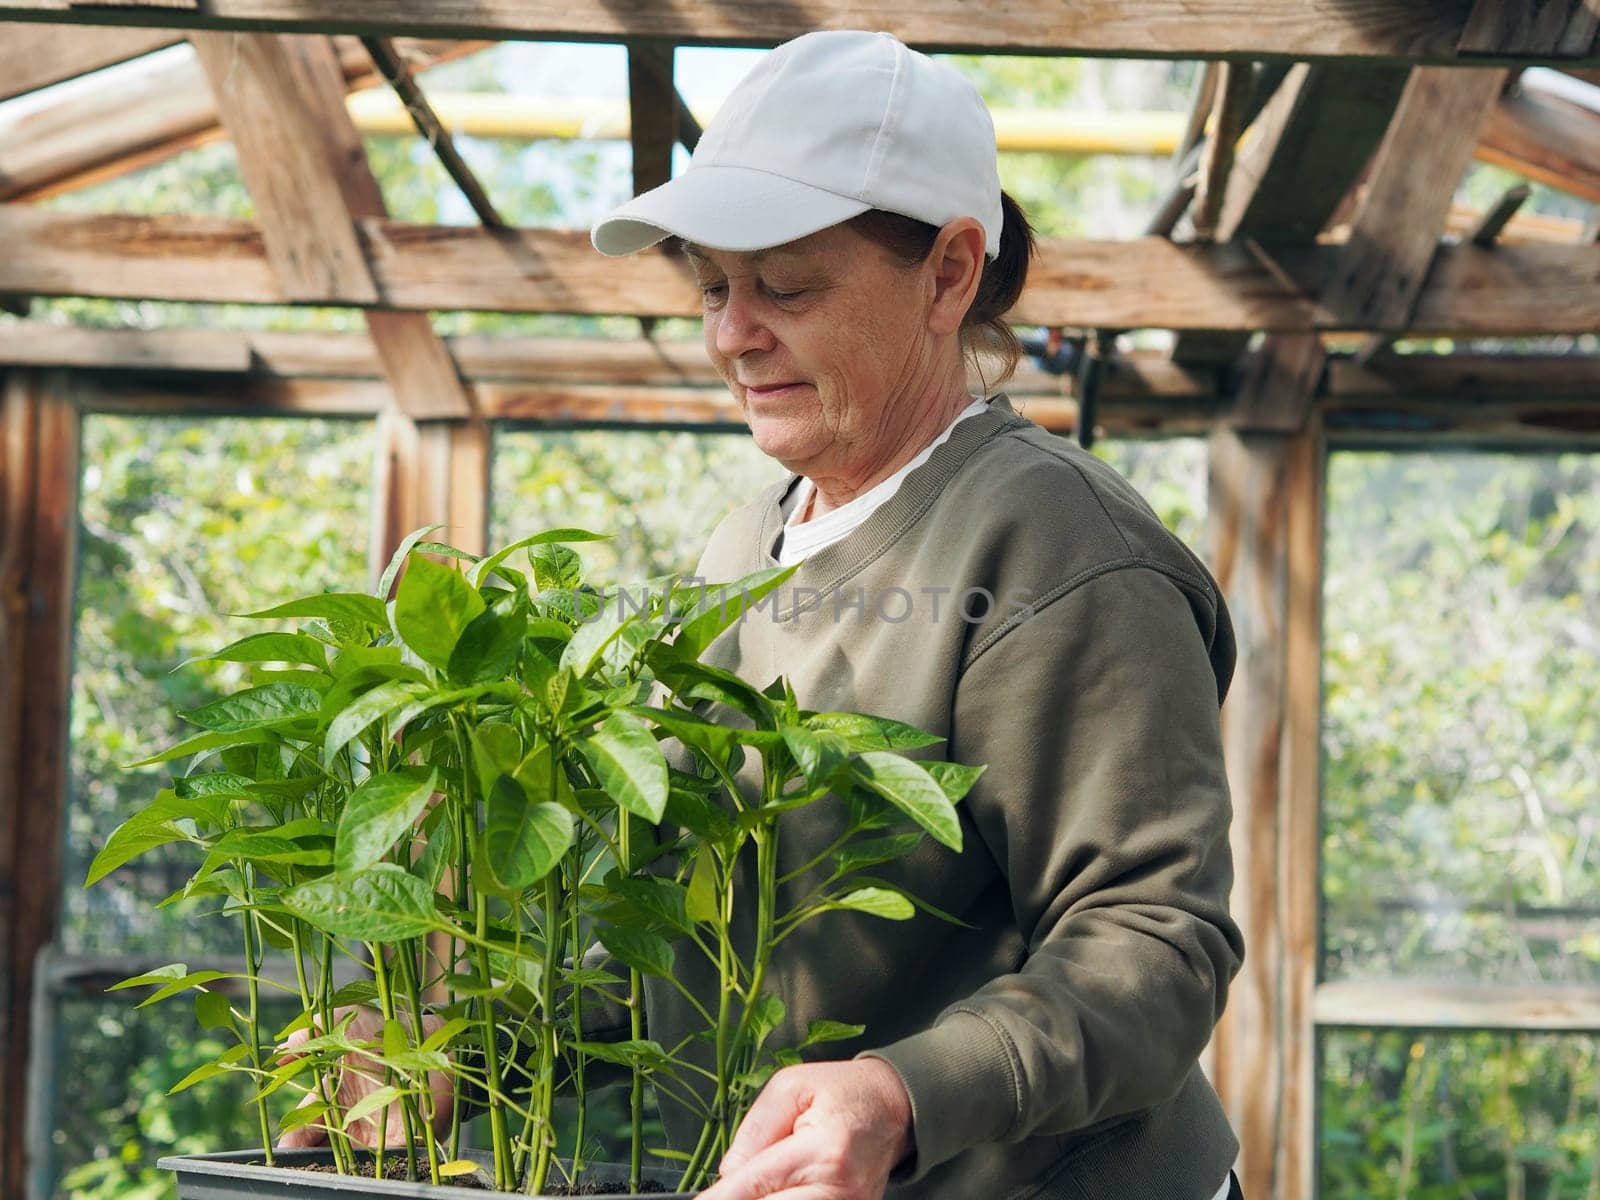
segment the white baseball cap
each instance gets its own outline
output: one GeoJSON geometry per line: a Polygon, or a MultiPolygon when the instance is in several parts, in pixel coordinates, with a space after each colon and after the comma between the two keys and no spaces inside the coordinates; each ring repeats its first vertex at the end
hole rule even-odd
{"type": "Polygon", "coordinates": [[[938,226],[965,215],[982,223],[989,258],[998,254],[1003,221],[993,120],[976,88],[955,70],[909,48],[887,32],[821,31],[800,36],[775,48],[738,84],[707,126],[684,173],[618,207],[595,224],[590,235],[596,249],[609,256],[629,255],[675,235],[698,245],[730,251],[758,250],[788,242],[878,208],[938,226]]]}

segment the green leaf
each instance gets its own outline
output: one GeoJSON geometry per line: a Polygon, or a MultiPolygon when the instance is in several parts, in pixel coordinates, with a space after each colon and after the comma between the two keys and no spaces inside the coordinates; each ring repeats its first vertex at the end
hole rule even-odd
{"type": "Polygon", "coordinates": [[[448,811],[442,804],[435,811],[439,818],[430,828],[424,823],[424,848],[410,868],[412,874],[423,881],[432,890],[437,890],[447,867],[454,863],[456,833],[454,823],[448,819],[448,811]]]}
{"type": "Polygon", "coordinates": [[[665,810],[669,792],[667,763],[651,731],[643,721],[627,713],[618,712],[609,717],[593,734],[577,743],[579,751],[594,771],[598,781],[615,803],[627,811],[655,823],[660,821],[665,810]]]}
{"type": "Polygon", "coordinates": [[[942,844],[954,850],[961,850],[962,832],[955,808],[938,781],[920,764],[894,753],[870,751],[857,756],[852,765],[852,772],[860,784],[892,803],[942,844]]]}
{"type": "Polygon", "coordinates": [[[499,775],[514,775],[523,755],[522,738],[514,725],[499,721],[482,724],[471,730],[470,739],[480,789],[487,793],[499,775]]]}
{"type": "Polygon", "coordinates": [[[341,874],[353,874],[381,860],[401,836],[409,831],[439,784],[436,769],[423,778],[415,771],[403,771],[371,776],[351,794],[340,817],[334,852],[334,868],[341,874]]]}
{"type": "Polygon", "coordinates": [[[285,1112],[277,1125],[281,1134],[292,1130],[319,1123],[329,1110],[330,1106],[326,1101],[314,1100],[306,1104],[294,1107],[285,1112]]]}
{"type": "Polygon", "coordinates": [[[84,883],[85,888],[91,886],[119,867],[149,851],[163,845],[189,839],[189,834],[170,820],[162,819],[153,820],[142,812],[124,822],[108,838],[106,844],[91,862],[84,883]]]}
{"type": "Polygon", "coordinates": [[[755,1044],[759,1046],[764,1043],[768,1036],[781,1025],[786,1015],[786,1007],[782,1000],[773,992],[765,992],[751,1005],[750,1018],[750,1028],[755,1044]]]}
{"type": "Polygon", "coordinates": [[[800,1044],[802,1048],[812,1045],[855,1038],[863,1034],[866,1026],[858,1024],[849,1024],[831,1020],[817,1020],[810,1023],[806,1035],[800,1044]]]}
{"type": "Polygon", "coordinates": [[[356,593],[326,593],[293,600],[268,609],[250,613],[229,615],[251,618],[311,617],[348,621],[381,628],[388,625],[386,609],[382,601],[373,596],[356,593]]]}
{"type": "Polygon", "coordinates": [[[746,716],[760,730],[774,730],[776,725],[772,702],[736,674],[706,664],[669,660],[652,662],[661,681],[671,687],[680,700],[690,703],[703,700],[720,703],[746,716]]]}
{"type": "Polygon", "coordinates": [[[181,979],[187,975],[187,965],[182,963],[170,963],[138,975],[130,977],[108,986],[105,990],[109,992],[128,989],[135,987],[169,983],[174,980],[181,979]]]}
{"type": "Polygon", "coordinates": [[[200,661],[220,661],[250,663],[276,662],[306,664],[320,668],[326,667],[326,647],[323,643],[301,634],[282,632],[267,632],[246,636],[215,652],[192,657],[179,664],[179,668],[200,661]]]}
{"type": "Polygon", "coordinates": [[[139,1002],[136,1008],[143,1008],[158,1003],[204,984],[224,979],[238,978],[238,976],[211,969],[204,969],[170,981],[139,1002]]]}
{"type": "Polygon", "coordinates": [[[868,887],[857,889],[842,896],[830,898],[823,907],[859,912],[891,920],[906,920],[915,916],[915,909],[909,899],[899,893],[881,888],[868,887]]]}
{"type": "Polygon", "coordinates": [[[785,744],[800,770],[807,785],[814,788],[825,786],[845,760],[847,752],[843,740],[825,731],[814,733],[799,726],[786,726],[780,731],[785,744]]]}
{"type": "Polygon", "coordinates": [[[211,732],[194,735],[153,756],[123,765],[128,769],[168,762],[178,758],[214,750],[265,742],[270,735],[265,730],[243,730],[235,732],[211,732]]]}
{"type": "Polygon", "coordinates": [[[720,764],[726,765],[738,739],[736,731],[726,726],[709,721],[688,710],[682,709],[659,709],[651,707],[632,707],[624,710],[647,721],[653,721],[686,746],[703,751],[720,764]]]}
{"type": "Polygon", "coordinates": [[[359,1121],[393,1104],[397,1104],[405,1093],[399,1088],[392,1086],[385,1086],[376,1089],[359,1100],[344,1112],[343,1128],[348,1131],[359,1121]]]}
{"type": "Polygon", "coordinates": [[[231,1028],[231,1006],[226,996],[214,991],[203,991],[195,996],[195,1009],[197,1020],[202,1028],[231,1028]]]}
{"type": "Polygon", "coordinates": [[[175,1095],[199,1083],[228,1071],[248,1054],[250,1048],[242,1043],[227,1049],[215,1059],[199,1066],[166,1091],[168,1095],[175,1095]]]}
{"type": "Polygon", "coordinates": [[[939,784],[952,804],[959,803],[968,793],[985,770],[985,766],[969,766],[964,764],[935,760],[920,763],[939,784]]]}
{"type": "Polygon", "coordinates": [[[598,928],[597,937],[606,950],[625,965],[646,975],[671,978],[675,957],[671,946],[663,937],[644,931],[603,925],[598,928]]]}
{"type": "Polygon", "coordinates": [[[452,683],[471,684],[504,677],[512,673],[522,643],[526,622],[526,599],[519,593],[507,612],[489,607],[466,626],[448,659],[447,674],[452,683]]]}
{"type": "Polygon", "coordinates": [[[838,873],[844,874],[900,858],[920,844],[924,835],[918,832],[892,835],[849,843],[835,854],[834,859],[838,873]]]}
{"type": "Polygon", "coordinates": [[[697,922],[716,923],[720,918],[716,886],[716,865],[713,853],[708,847],[702,845],[697,852],[685,895],[685,912],[690,919],[697,922]]]}
{"type": "Polygon", "coordinates": [[[321,693],[302,685],[278,682],[244,690],[193,710],[179,713],[182,718],[205,729],[220,732],[235,732],[244,730],[268,728],[292,721],[316,716],[322,702],[321,693]]]}
{"type": "Polygon", "coordinates": [[[438,1168],[438,1173],[441,1177],[450,1178],[473,1174],[479,1170],[479,1166],[475,1161],[468,1159],[456,1159],[441,1164],[438,1168]]]}
{"type": "Polygon", "coordinates": [[[446,527],[441,524],[433,524],[413,530],[402,539],[382,574],[376,594],[381,602],[389,599],[394,582],[406,558],[419,541],[435,530],[446,527]]]}
{"type": "Polygon", "coordinates": [[[379,685],[364,693],[332,717],[325,739],[323,753],[323,765],[330,765],[346,745],[377,721],[426,693],[426,687],[412,682],[396,681],[379,685]]]}
{"type": "Polygon", "coordinates": [[[531,802],[523,786],[510,776],[500,775],[487,797],[485,826],[482,836],[481,858],[502,894],[515,895],[546,876],[571,846],[574,833],[574,817],[565,807],[551,802],[531,802]]]}
{"type": "Polygon", "coordinates": [[[698,614],[681,625],[670,646],[672,656],[681,660],[697,660],[717,636],[738,621],[750,608],[778,587],[800,568],[798,563],[788,567],[770,568],[755,572],[733,583],[709,588],[698,614]]]}
{"type": "Polygon", "coordinates": [[[597,534],[577,528],[557,528],[529,536],[513,542],[497,551],[480,562],[475,569],[472,582],[480,586],[488,579],[491,573],[516,551],[522,548],[563,542],[583,542],[609,539],[609,535],[597,534]]]}
{"type": "Polygon", "coordinates": [[[484,600],[459,572],[418,555],[413,555],[398,590],[394,604],[394,630],[420,658],[442,671],[447,669],[451,654],[468,625],[485,610],[484,600]]]}
{"type": "Polygon", "coordinates": [[[688,933],[693,928],[687,910],[687,890],[681,885],[669,880],[647,877],[623,878],[614,873],[606,880],[606,886],[617,899],[604,910],[605,918],[621,925],[630,908],[635,917],[643,917],[647,925],[662,926],[677,933],[688,933]]]}
{"type": "Polygon", "coordinates": [[[305,883],[282,893],[281,903],[293,914],[329,934],[371,942],[382,942],[420,936],[442,925],[435,908],[433,892],[425,884],[395,864],[380,863],[355,876],[331,876],[305,883]]]}
{"type": "Polygon", "coordinates": [[[850,751],[900,751],[928,746],[942,742],[943,738],[932,735],[905,723],[886,718],[857,713],[826,712],[809,714],[804,723],[811,731],[826,731],[841,737],[850,751]]]}

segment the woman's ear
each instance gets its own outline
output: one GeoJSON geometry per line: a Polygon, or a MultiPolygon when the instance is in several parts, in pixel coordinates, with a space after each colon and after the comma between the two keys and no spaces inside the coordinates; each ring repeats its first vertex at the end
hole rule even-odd
{"type": "Polygon", "coordinates": [[[958,217],[947,223],[940,229],[926,263],[932,272],[933,294],[928,320],[930,332],[940,335],[958,333],[976,295],[985,263],[985,235],[982,225],[973,217],[958,217]]]}

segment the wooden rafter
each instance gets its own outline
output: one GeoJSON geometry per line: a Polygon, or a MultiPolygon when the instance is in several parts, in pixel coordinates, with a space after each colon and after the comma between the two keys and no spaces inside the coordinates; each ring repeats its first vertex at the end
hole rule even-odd
{"type": "MultiPolygon", "coordinates": [[[[1464,4],[1419,4],[1411,0],[1375,0],[1331,6],[1323,0],[1259,0],[1243,20],[1238,5],[1221,0],[1089,0],[1064,6],[1056,0],[1015,0],[974,20],[972,7],[957,0],[924,0],[872,14],[872,23],[913,44],[934,49],[985,51],[1025,50],[1184,58],[1268,59],[1373,58],[1412,63],[1447,63],[1501,53],[1492,36],[1478,36],[1464,4]],[[1460,43],[1470,31],[1475,37],[1465,52],[1460,43]]],[[[8,0],[0,5],[0,20],[40,20],[288,31],[617,40],[640,37],[695,44],[770,45],[811,30],[861,27],[863,9],[853,0],[747,0],[709,6],[602,0],[364,0],[359,6],[335,0],[208,0],[198,12],[147,4],[117,10],[77,8],[68,0],[8,0]]],[[[1572,58],[1563,44],[1555,51],[1505,49],[1504,58],[1529,63],[1566,60],[1573,66],[1594,65],[1594,47],[1572,58]]]]}
{"type": "Polygon", "coordinates": [[[679,131],[679,100],[674,79],[674,49],[671,45],[635,41],[628,45],[629,108],[633,188],[635,196],[667,182],[671,178],[672,156],[679,131]]]}
{"type": "Polygon", "coordinates": [[[184,36],[177,30],[121,28],[63,28],[52,25],[0,23],[0,101],[72,79],[180,42],[184,36]]]}
{"type": "Polygon", "coordinates": [[[1600,7],[1591,0],[1547,0],[1541,3],[1531,3],[1527,0],[1475,0],[1458,47],[1463,54],[1497,55],[1507,52],[1549,55],[1560,58],[1587,58],[1593,54],[1597,35],[1600,31],[1600,7]]]}
{"type": "MultiPolygon", "coordinates": [[[[1419,67],[1412,71],[1394,118],[1375,159],[1368,185],[1352,220],[1349,239],[1321,294],[1320,306],[1332,319],[1389,332],[1404,330],[1425,286],[1456,187],[1472,156],[1488,113],[1503,89],[1507,73],[1497,69],[1468,72],[1419,67]]],[[[1499,252],[1469,248],[1466,252],[1488,256],[1499,252]]]]}
{"type": "MultiPolygon", "coordinates": [[[[119,81],[114,88],[86,88],[20,116],[0,115],[0,200],[35,200],[97,182],[148,165],[223,136],[214,99],[202,66],[186,55],[119,81]]],[[[486,43],[406,42],[398,52],[416,70],[480,50],[486,43]]],[[[336,38],[346,89],[355,90],[378,82],[369,58],[355,39],[336,38]]],[[[72,37],[76,30],[34,26],[72,37]]]]}
{"type": "MultiPolygon", "coordinates": [[[[1252,242],[1190,248],[1146,237],[1124,243],[1045,239],[1013,318],[1024,324],[1126,329],[1143,327],[1288,332],[1387,328],[1358,313],[1340,314],[1317,302],[1319,284],[1345,252],[1339,244],[1267,248],[1252,242]]],[[[377,219],[359,219],[357,225],[385,305],[404,310],[459,309],[697,317],[701,300],[684,264],[663,251],[617,260],[595,255],[586,232],[532,229],[495,232],[463,227],[417,226],[377,219]]],[[[0,205],[0,293],[278,304],[292,300],[273,272],[256,223],[208,217],[128,217],[55,212],[24,205],[0,205]]],[[[1484,251],[1469,247],[1441,247],[1408,327],[1417,333],[1475,335],[1588,332],[1600,325],[1600,249],[1529,244],[1484,251]]],[[[357,297],[332,290],[304,301],[332,305],[360,303],[357,297]]]]}
{"type": "Polygon", "coordinates": [[[1495,105],[1484,128],[1477,156],[1557,189],[1600,203],[1600,113],[1537,87],[1531,80],[1523,80],[1495,105]]]}
{"type": "MultiPolygon", "coordinates": [[[[261,239],[274,276],[291,299],[305,300],[330,291],[362,298],[356,302],[376,306],[383,296],[355,220],[384,216],[383,196],[342,99],[343,89],[337,56],[329,38],[303,36],[196,33],[192,41],[212,83],[222,118],[238,150],[241,169],[261,216],[261,239]]],[[[401,409],[411,418],[467,415],[472,405],[445,346],[433,332],[426,313],[401,313],[374,307],[367,313],[368,326],[401,409]]]]}
{"type": "MultiPolygon", "coordinates": [[[[1248,237],[1274,245],[1313,242],[1380,142],[1400,97],[1406,73],[1403,69],[1362,64],[1296,64],[1257,120],[1252,138],[1239,154],[1232,184],[1218,217],[1216,237],[1224,242],[1248,237]]],[[[1184,363],[1228,364],[1245,350],[1249,334],[1190,333],[1179,337],[1173,349],[1174,360],[1184,363]]]]}

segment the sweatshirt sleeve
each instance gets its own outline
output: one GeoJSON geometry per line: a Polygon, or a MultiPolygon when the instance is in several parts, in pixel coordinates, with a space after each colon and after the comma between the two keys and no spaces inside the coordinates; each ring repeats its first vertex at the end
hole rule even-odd
{"type": "Polygon", "coordinates": [[[1243,954],[1242,937],[1227,911],[1232,872],[1228,833],[1231,811],[1219,732],[1219,678],[1211,660],[1219,613],[1197,583],[1182,586],[1158,570],[1135,564],[1108,571],[1060,594],[980,651],[965,669],[957,692],[949,754],[954,761],[989,765],[965,803],[968,835],[980,838],[1004,874],[1028,954],[1015,973],[999,977],[942,1013],[929,1028],[870,1054],[895,1066],[912,1098],[916,1155],[895,1177],[916,1179],[975,1144],[1070,1132],[1175,1096],[1209,1038],[1243,954]]]}

